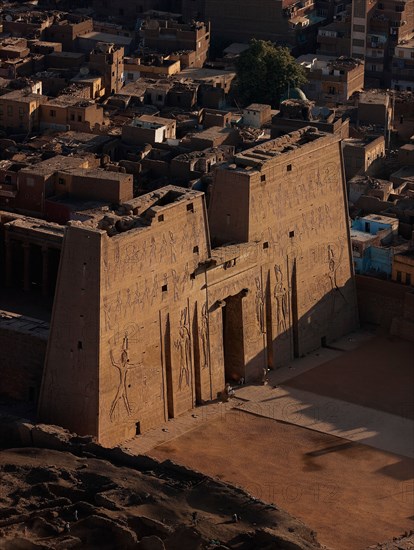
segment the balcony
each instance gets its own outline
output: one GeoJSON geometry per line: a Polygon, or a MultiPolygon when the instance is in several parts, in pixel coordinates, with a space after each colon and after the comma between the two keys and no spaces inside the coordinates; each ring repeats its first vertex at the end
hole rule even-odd
{"type": "Polygon", "coordinates": [[[413,79],[414,77],[414,67],[412,68],[398,68],[392,67],[392,76],[393,78],[405,80],[406,79],[413,79]]]}

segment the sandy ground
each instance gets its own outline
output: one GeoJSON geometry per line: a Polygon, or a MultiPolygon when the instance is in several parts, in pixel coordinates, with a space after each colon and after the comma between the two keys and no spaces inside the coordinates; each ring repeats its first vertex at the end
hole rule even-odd
{"type": "Polygon", "coordinates": [[[397,338],[391,338],[384,335],[376,337],[362,344],[359,348],[341,355],[334,359],[312,369],[284,383],[284,385],[372,408],[408,418],[414,419],[414,400],[413,396],[414,380],[414,344],[397,338]]]}
{"type": "Polygon", "coordinates": [[[414,527],[413,500],[414,488],[413,475],[414,461],[321,433],[238,411],[231,411],[225,415],[153,450],[149,454],[159,459],[168,458],[205,473],[244,487],[253,495],[268,502],[276,504],[303,521],[317,532],[318,540],[329,547],[338,550],[357,550],[388,539],[414,527]]]}

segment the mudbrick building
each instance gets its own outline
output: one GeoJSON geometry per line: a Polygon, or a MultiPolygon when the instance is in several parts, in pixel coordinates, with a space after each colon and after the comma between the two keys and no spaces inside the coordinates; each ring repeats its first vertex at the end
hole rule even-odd
{"type": "Polygon", "coordinates": [[[207,207],[205,193],[170,185],[124,202],[114,209],[96,206],[84,211],[65,226],[10,214],[2,216],[3,232],[8,243],[15,240],[13,281],[43,280],[43,286],[52,285],[56,266],[54,254],[53,272],[48,273],[48,252],[36,264],[31,261],[29,248],[61,250],[39,405],[39,418],[44,421],[59,424],[81,434],[90,434],[106,445],[115,444],[158,425],[207,400],[215,399],[227,380],[235,382],[241,378],[251,381],[261,377],[264,368],[275,368],[329,342],[355,327],[357,319],[343,163],[339,136],[319,132],[314,128],[306,127],[285,136],[265,142],[235,155],[233,161],[216,169],[207,207]]]}

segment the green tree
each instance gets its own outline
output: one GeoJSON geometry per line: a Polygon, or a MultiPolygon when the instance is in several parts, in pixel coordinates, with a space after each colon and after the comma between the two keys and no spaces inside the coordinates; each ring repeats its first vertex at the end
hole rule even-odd
{"type": "Polygon", "coordinates": [[[307,81],[303,67],[297,64],[287,48],[274,46],[271,42],[253,39],[248,49],[241,53],[236,65],[237,76],[236,83],[236,93],[243,103],[248,104],[252,102],[269,104],[273,106],[278,105],[281,96],[289,87],[295,87],[299,86],[307,81]]]}

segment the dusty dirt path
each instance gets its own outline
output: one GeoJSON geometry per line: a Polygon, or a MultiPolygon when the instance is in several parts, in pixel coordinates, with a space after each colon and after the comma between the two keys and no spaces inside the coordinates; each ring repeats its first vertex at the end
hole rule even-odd
{"type": "Polygon", "coordinates": [[[268,502],[273,502],[300,519],[316,531],[320,542],[335,550],[357,550],[398,535],[407,530],[414,528],[413,507],[414,482],[413,477],[414,461],[321,433],[238,411],[233,411],[155,449],[148,454],[159,459],[168,458],[205,473],[244,487],[253,495],[268,502]]]}

